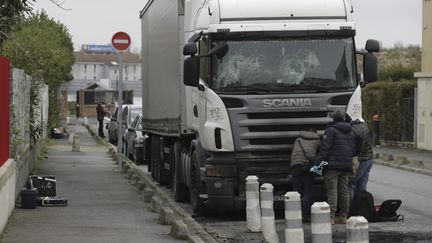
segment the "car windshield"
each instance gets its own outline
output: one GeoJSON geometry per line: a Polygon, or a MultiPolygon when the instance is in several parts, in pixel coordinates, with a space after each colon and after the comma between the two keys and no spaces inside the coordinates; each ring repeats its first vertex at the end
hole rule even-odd
{"type": "Polygon", "coordinates": [[[229,51],[220,59],[214,56],[212,60],[212,77],[210,87],[217,92],[293,92],[300,91],[325,92],[333,90],[344,90],[356,87],[356,73],[353,38],[328,38],[288,39],[282,39],[227,41],[229,51]]]}

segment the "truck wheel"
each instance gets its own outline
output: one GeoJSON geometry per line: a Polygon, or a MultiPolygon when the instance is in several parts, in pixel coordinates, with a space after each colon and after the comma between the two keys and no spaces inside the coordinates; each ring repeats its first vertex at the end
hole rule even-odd
{"type": "Polygon", "coordinates": [[[198,215],[205,215],[206,211],[205,206],[202,199],[199,196],[204,193],[205,189],[200,177],[200,169],[196,151],[193,151],[191,157],[190,156],[191,161],[190,184],[190,200],[193,212],[198,215]]]}
{"type": "Polygon", "coordinates": [[[172,184],[172,188],[174,196],[175,201],[178,202],[183,202],[189,200],[187,187],[182,183],[180,177],[181,173],[182,157],[185,156],[187,160],[191,160],[188,154],[183,154],[181,151],[181,145],[177,142],[176,141],[173,147],[172,146],[171,159],[171,164],[172,184]]]}
{"type": "Polygon", "coordinates": [[[151,146],[150,144],[151,152],[150,160],[151,162],[151,174],[153,178],[157,181],[158,169],[159,169],[160,153],[159,149],[160,147],[160,141],[159,136],[155,135],[151,136],[151,146]]]}

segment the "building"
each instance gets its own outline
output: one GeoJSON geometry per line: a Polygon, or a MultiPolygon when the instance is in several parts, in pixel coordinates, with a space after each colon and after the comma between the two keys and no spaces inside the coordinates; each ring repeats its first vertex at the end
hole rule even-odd
{"type": "MultiPolygon", "coordinates": [[[[80,51],[74,52],[75,62],[72,68],[73,80],[63,85],[62,90],[67,92],[68,96],[68,101],[76,101],[76,92],[86,88],[96,82],[100,83],[111,89],[116,90],[118,82],[119,74],[118,59],[116,53],[111,45],[82,45],[82,49],[80,51]]],[[[141,85],[141,60],[138,54],[127,52],[125,52],[123,58],[124,69],[123,70],[123,90],[134,90],[134,98],[140,99],[142,94],[141,85]]]]}
{"type": "Polygon", "coordinates": [[[422,45],[422,71],[414,75],[418,78],[417,109],[417,148],[423,149],[432,150],[432,96],[430,95],[432,92],[432,0],[423,0],[423,22],[422,27],[423,31],[422,36],[423,36],[422,45]]]}

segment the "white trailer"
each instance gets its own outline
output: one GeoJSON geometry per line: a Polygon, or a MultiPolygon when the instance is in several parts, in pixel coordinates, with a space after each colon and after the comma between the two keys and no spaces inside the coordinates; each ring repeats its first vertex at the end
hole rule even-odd
{"type": "Polygon", "coordinates": [[[372,53],[380,50],[378,42],[373,40],[368,41],[364,55],[364,82],[360,78],[356,65],[355,26],[352,17],[352,7],[344,0],[235,0],[150,0],[141,11],[142,31],[143,126],[146,133],[145,154],[154,178],[162,184],[171,184],[177,201],[190,199],[194,211],[198,213],[206,209],[227,210],[245,206],[245,178],[249,175],[257,175],[261,182],[273,183],[276,195],[285,193],[291,187],[290,178],[289,157],[293,142],[301,131],[312,128],[322,132],[331,120],[330,113],[337,109],[346,109],[352,116],[361,118],[361,105],[360,84],[376,81],[376,58],[372,53]]]}

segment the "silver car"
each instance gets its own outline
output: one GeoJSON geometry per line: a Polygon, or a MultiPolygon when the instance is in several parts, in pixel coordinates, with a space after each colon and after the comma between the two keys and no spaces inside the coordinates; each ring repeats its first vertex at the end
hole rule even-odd
{"type": "MultiPolygon", "coordinates": [[[[140,105],[123,105],[122,115],[123,127],[123,131],[125,131],[130,126],[132,122],[132,118],[142,113],[142,106],[140,105]]],[[[118,120],[117,122],[118,106],[115,111],[111,117],[110,121],[107,127],[108,133],[108,138],[109,142],[113,144],[117,144],[118,136],[118,120]]],[[[124,132],[123,135],[124,137],[124,132]]]]}
{"type": "Polygon", "coordinates": [[[138,115],[134,118],[133,118],[131,126],[126,130],[125,137],[125,154],[126,156],[137,164],[142,164],[145,162],[143,156],[143,144],[144,138],[141,121],[142,119],[142,115],[138,115]]]}

